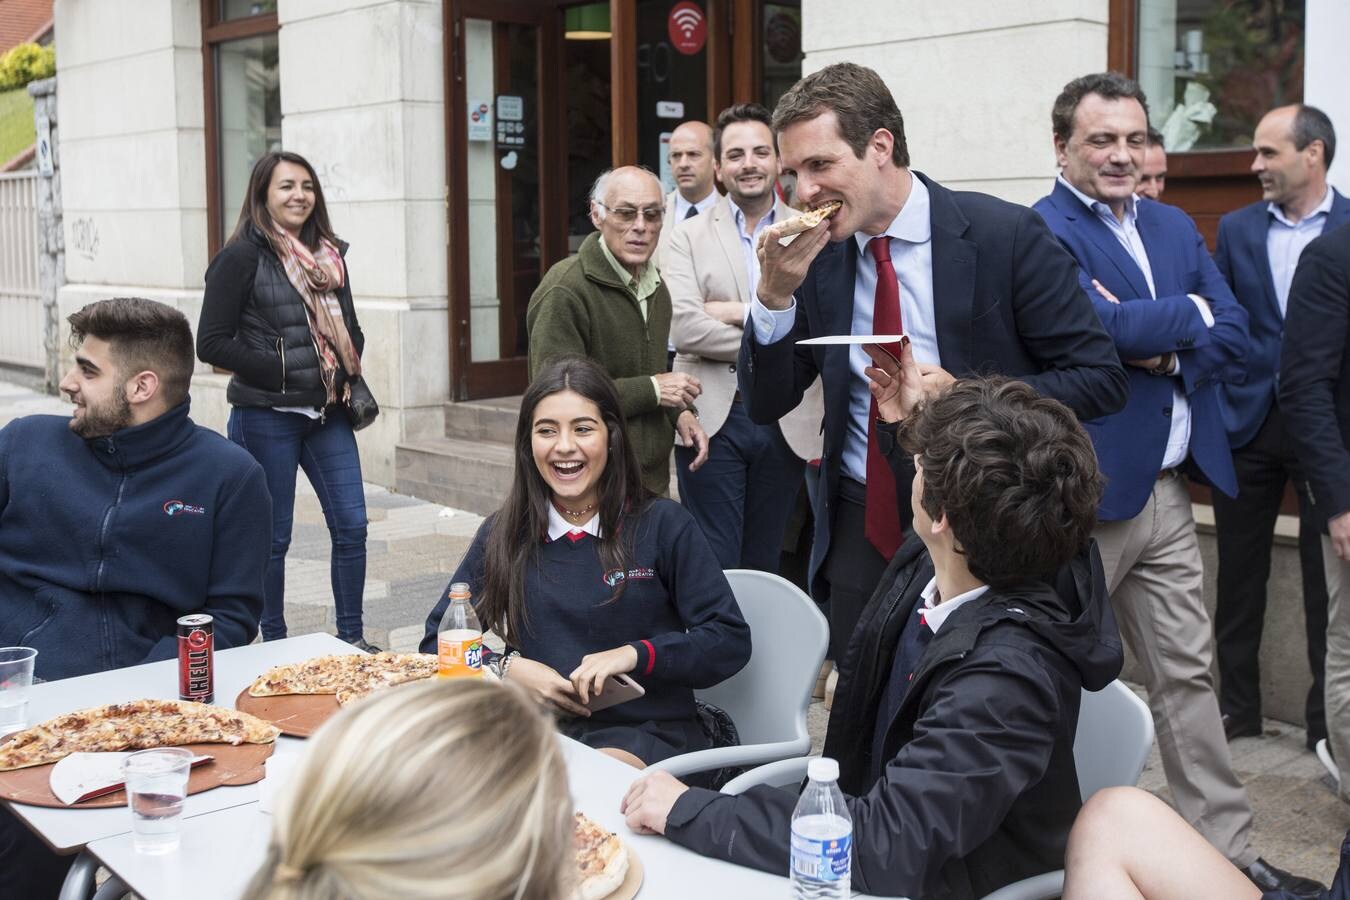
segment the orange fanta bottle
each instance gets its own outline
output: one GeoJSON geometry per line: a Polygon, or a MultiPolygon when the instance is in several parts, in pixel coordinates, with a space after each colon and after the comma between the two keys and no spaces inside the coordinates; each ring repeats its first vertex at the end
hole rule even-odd
{"type": "Polygon", "coordinates": [[[482,629],[471,604],[470,586],[465,583],[453,583],[449,591],[450,603],[438,628],[438,673],[440,678],[467,677],[482,677],[482,629]]]}

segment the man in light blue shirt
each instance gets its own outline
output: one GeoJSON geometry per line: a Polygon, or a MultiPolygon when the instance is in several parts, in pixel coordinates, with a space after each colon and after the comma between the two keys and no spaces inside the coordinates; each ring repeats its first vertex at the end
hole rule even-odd
{"type": "Polygon", "coordinates": [[[838,205],[834,214],[785,245],[782,223],[768,229],[761,254],[761,273],[737,367],[741,398],[752,421],[774,422],[794,407],[818,376],[824,390],[823,444],[810,575],[813,598],[829,604],[833,659],[848,668],[844,652],[857,620],[887,565],[906,538],[909,476],[892,472],[883,459],[865,371],[867,357],[853,346],[799,346],[803,338],[906,333],[925,378],[925,389],[936,394],[958,376],[997,372],[1024,381],[1087,419],[1112,413],[1123,405],[1126,379],[1110,340],[1081,289],[1073,262],[1033,211],[972,191],[952,191],[911,168],[902,115],[888,87],[873,69],[839,62],[811,74],[785,93],[773,114],[784,169],[795,175],[800,202],[812,208],[838,205]]]}
{"type": "Polygon", "coordinates": [[[668,245],[662,268],[672,301],[671,339],[678,352],[673,369],[696,377],[703,388],[697,410],[710,439],[708,460],[695,472],[687,467],[696,450],[677,446],[675,454],[681,501],[700,524],[724,568],[752,568],[777,573],[785,532],[802,483],[804,460],[817,458],[821,453],[819,388],[809,392],[803,403],[776,423],[758,424],[749,420],[737,391],[736,363],[747,312],[761,275],[755,246],[768,227],[794,214],[776,196],[778,161],[768,110],[757,104],[736,104],[719,114],[713,136],[718,178],[728,193],[706,212],[682,224],[668,245]]]}
{"type": "Polygon", "coordinates": [[[1277,108],[1264,115],[1254,135],[1252,171],[1260,181],[1264,199],[1222,217],[1215,263],[1248,314],[1251,341],[1245,383],[1221,385],[1221,400],[1239,486],[1237,498],[1214,497],[1219,566],[1215,630],[1220,679],[1220,704],[1229,738],[1262,734],[1259,653],[1265,616],[1274,526],[1289,482],[1299,486],[1299,542],[1308,665],[1313,676],[1305,707],[1308,749],[1327,734],[1323,694],[1328,598],[1317,524],[1302,486],[1301,470],[1276,397],[1281,343],[1291,281],[1302,250],[1319,235],[1350,219],[1350,203],[1327,184],[1326,173],[1336,150],[1335,132],[1328,117],[1318,109],[1302,104],[1277,108]]]}

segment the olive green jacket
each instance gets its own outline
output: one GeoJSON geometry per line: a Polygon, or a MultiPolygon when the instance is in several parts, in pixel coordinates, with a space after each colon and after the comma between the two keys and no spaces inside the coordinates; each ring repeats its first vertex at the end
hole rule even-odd
{"type": "Polygon", "coordinates": [[[531,297],[526,315],[530,377],[534,378],[548,360],[567,354],[584,355],[600,363],[615,380],[629,435],[643,473],[644,486],[658,495],[669,494],[669,460],[674,440],[674,421],[682,410],[661,407],[651,376],[667,371],[667,343],[671,319],[671,298],[664,283],[649,298],[646,320],[633,293],[624,285],[603,252],[598,231],[586,237],[577,254],[553,265],[531,297]]]}

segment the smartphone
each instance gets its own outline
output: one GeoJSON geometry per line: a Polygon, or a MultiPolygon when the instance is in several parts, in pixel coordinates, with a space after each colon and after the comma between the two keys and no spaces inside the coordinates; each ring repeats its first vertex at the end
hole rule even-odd
{"type": "Polygon", "coordinates": [[[593,712],[599,711],[644,696],[646,691],[635,681],[623,674],[617,674],[607,679],[602,693],[591,695],[589,703],[585,704],[587,708],[593,712]]]}

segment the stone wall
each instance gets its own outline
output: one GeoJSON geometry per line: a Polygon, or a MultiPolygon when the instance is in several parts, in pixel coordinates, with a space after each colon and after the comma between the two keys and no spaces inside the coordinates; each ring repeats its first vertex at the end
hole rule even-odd
{"type": "MultiPolygon", "coordinates": [[[[318,170],[336,232],[352,244],[349,257],[356,308],[366,339],[365,374],[384,412],[359,438],[365,479],[389,486],[394,484],[394,446],[401,439],[442,432],[442,405],[449,396],[442,41],[442,6],[435,0],[279,0],[279,58],[283,145],[308,157],[318,170]]],[[[56,0],[55,15],[60,44],[57,79],[63,130],[65,238],[69,284],[60,291],[61,319],[85,303],[117,294],[147,296],[178,306],[196,327],[208,259],[200,0],[56,0]]],[[[227,379],[200,365],[193,384],[194,419],[223,431],[229,409],[223,396],[227,379]]]]}
{"type": "Polygon", "coordinates": [[[844,15],[833,0],[803,0],[804,73],[849,60],[876,69],[889,85],[903,114],[913,166],[951,188],[987,191],[1018,203],[1031,203],[1048,192],[1055,172],[1050,129],[1050,109],[1056,95],[1070,78],[1106,67],[1108,0],[1042,0],[1033,4],[960,0],[938,3],[907,3],[900,9],[877,0],[849,5],[857,10],[844,15]]]}

